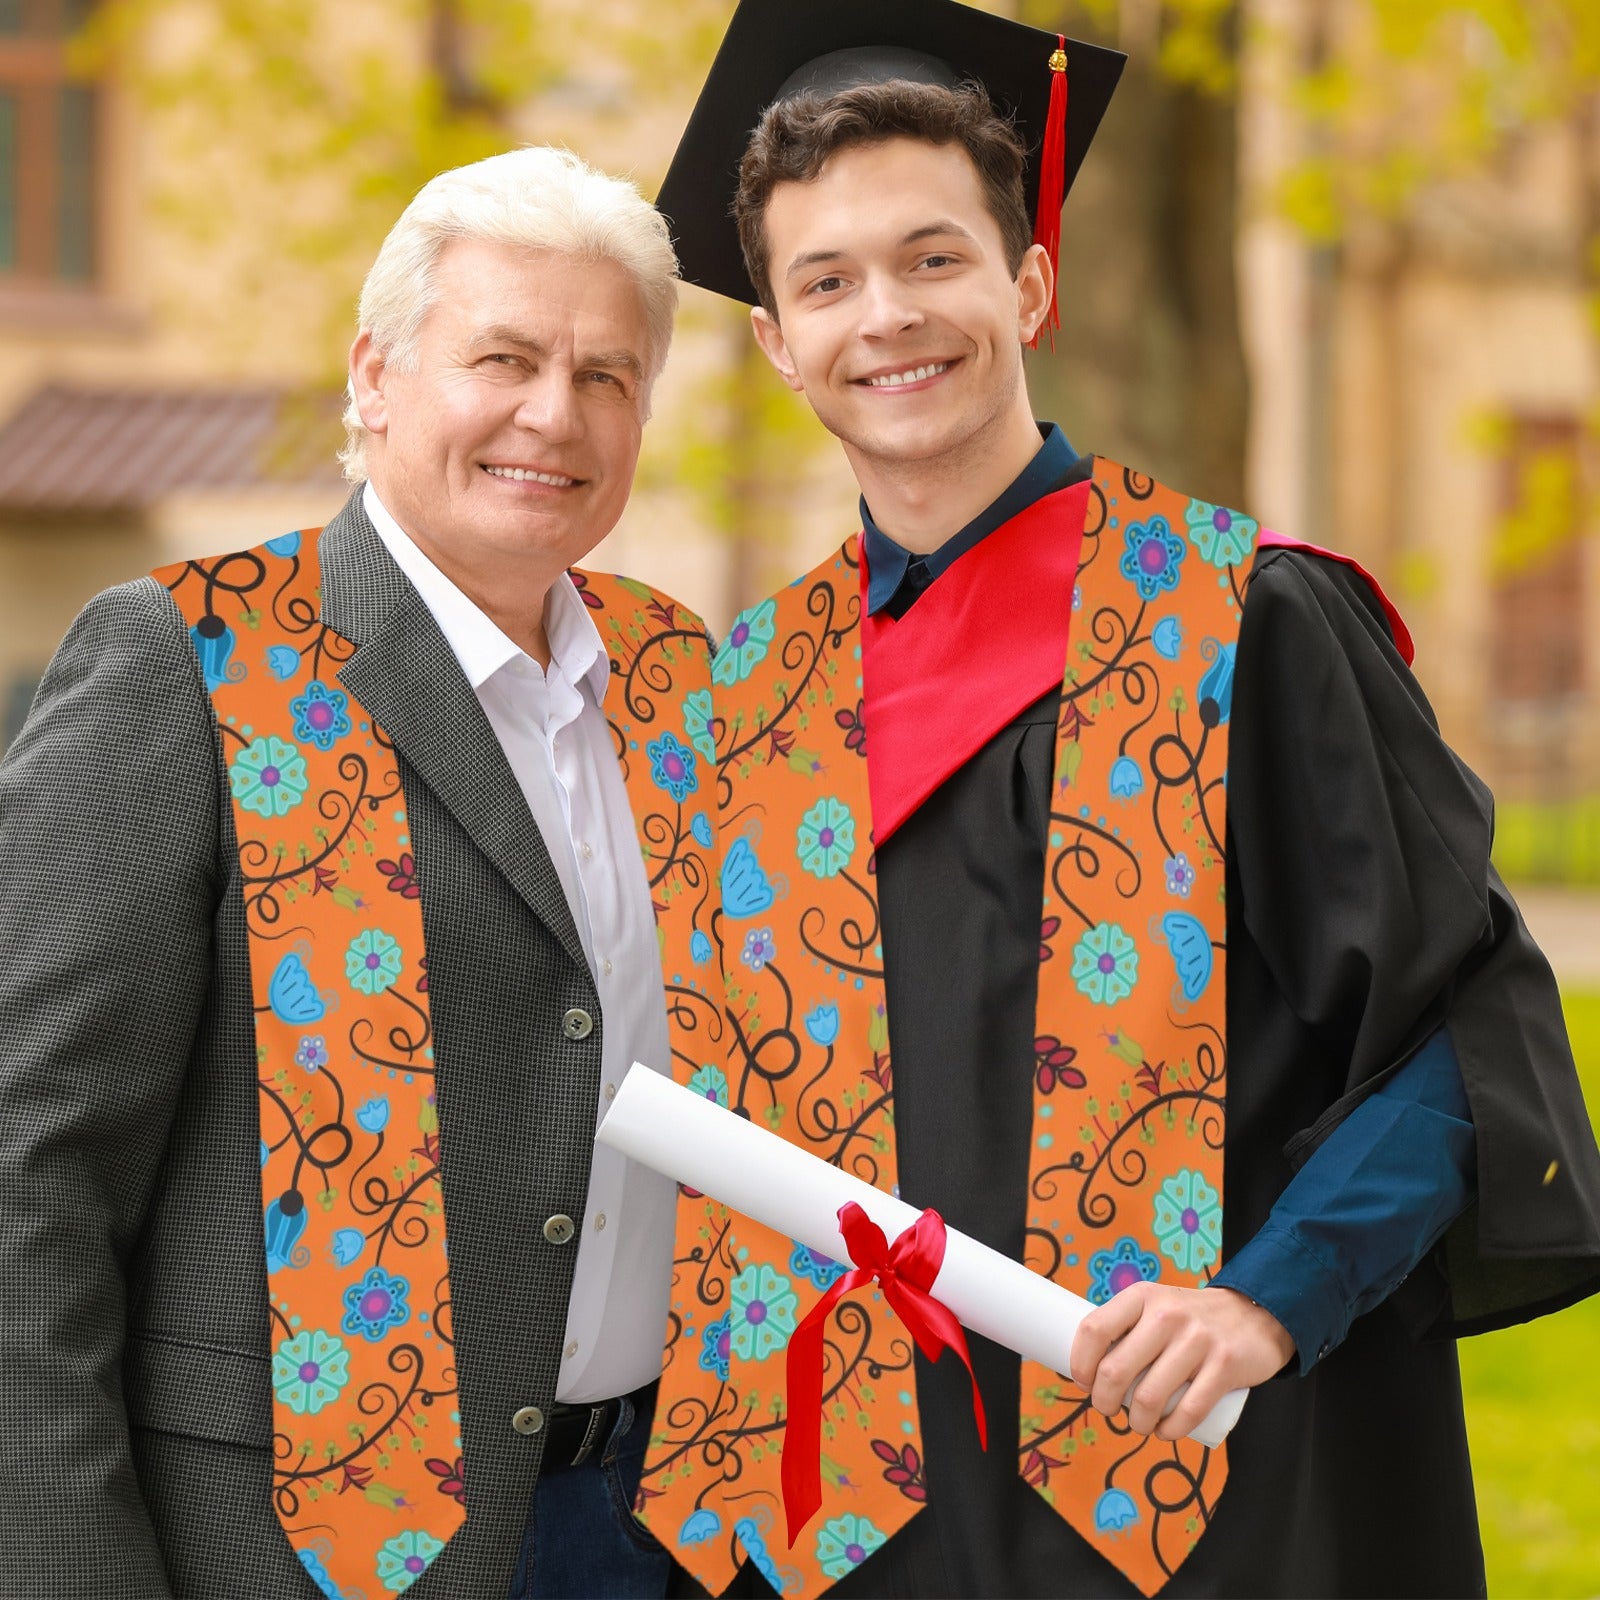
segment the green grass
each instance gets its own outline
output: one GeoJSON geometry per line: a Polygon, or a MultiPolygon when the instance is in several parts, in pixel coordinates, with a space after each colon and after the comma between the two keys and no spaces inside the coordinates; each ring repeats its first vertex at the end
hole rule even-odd
{"type": "MultiPolygon", "coordinates": [[[[1503,1597],[1591,1597],[1600,1595],[1600,1296],[1537,1322],[1462,1342],[1460,1357],[1490,1595],[1503,1597]]],[[[1600,993],[1564,996],[1566,1016],[1592,1117],[1600,1107],[1600,993]]]]}
{"type": "Polygon", "coordinates": [[[1539,802],[1500,800],[1496,802],[1494,856],[1496,867],[1508,881],[1545,884],[1600,885],[1600,795],[1566,802],[1539,802]]]}

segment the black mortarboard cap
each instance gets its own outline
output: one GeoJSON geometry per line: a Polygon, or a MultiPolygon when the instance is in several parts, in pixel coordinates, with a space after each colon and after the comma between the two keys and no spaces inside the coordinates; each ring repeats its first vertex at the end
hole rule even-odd
{"type": "MultiPolygon", "coordinates": [[[[1011,117],[1029,155],[1024,180],[1029,215],[1037,218],[1045,151],[1058,36],[948,0],[740,0],[656,202],[671,224],[685,280],[752,305],[758,299],[746,272],[732,211],[740,164],[751,134],[769,105],[802,91],[836,92],[862,84],[900,78],[951,85],[973,79],[983,84],[1000,115],[1011,117]]],[[[1126,59],[1116,51],[1068,39],[1064,141],[1056,170],[1064,197],[1099,126],[1126,59]]],[[[1047,232],[1057,219],[1039,219],[1047,232]]]]}

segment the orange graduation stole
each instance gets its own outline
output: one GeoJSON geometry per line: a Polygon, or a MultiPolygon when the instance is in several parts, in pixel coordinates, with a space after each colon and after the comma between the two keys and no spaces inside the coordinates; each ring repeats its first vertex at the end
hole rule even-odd
{"type": "MultiPolygon", "coordinates": [[[[317,530],[302,530],[243,553],[158,571],[185,618],[214,706],[229,778],[248,931],[260,1093],[264,1241],[273,1331],[274,1507],[301,1563],[324,1594],[406,1590],[426,1570],[467,1515],[461,1435],[453,1420],[456,1388],[420,883],[428,868],[414,853],[394,746],[337,679],[356,647],[321,622],[317,530]]],[[[674,1049],[699,1055],[722,1036],[718,993],[709,978],[709,664],[701,622],[639,584],[574,572],[611,659],[606,707],[645,859],[666,967],[674,1049]]]]}
{"type": "MultiPolygon", "coordinates": [[[[1256,524],[1099,460],[1091,483],[1052,496],[969,552],[917,604],[961,612],[1002,582],[1020,656],[1049,650],[1064,688],[1043,889],[1027,1263],[1098,1304],[1134,1280],[1203,1286],[1220,1259],[1225,1068],[1224,943],[1225,774],[1233,660],[1256,524]]],[[[1017,683],[1018,700],[972,734],[967,713],[920,703],[914,663],[898,657],[892,625],[864,627],[857,538],[803,580],[739,617],[713,663],[729,1052],[686,1075],[691,1086],[884,1189],[897,1186],[891,1052],[873,859],[875,816],[891,827],[1049,683],[1017,683]],[[881,713],[895,769],[882,783],[871,775],[881,713]]],[[[911,1340],[874,1289],[846,1294],[829,1318],[823,1383],[822,1510],[787,1550],[778,1481],[786,1410],[784,1351],[796,1327],[845,1268],[690,1194],[680,1205],[670,1344],[638,1514],[714,1594],[748,1556],[779,1592],[814,1596],[868,1558],[926,1501],[911,1340]]],[[[1203,1532],[1226,1476],[1225,1451],[1130,1434],[1124,1418],[1103,1419],[1062,1374],[1025,1365],[1018,1465],[1025,1480],[1146,1595],[1162,1588],[1203,1532]]]]}

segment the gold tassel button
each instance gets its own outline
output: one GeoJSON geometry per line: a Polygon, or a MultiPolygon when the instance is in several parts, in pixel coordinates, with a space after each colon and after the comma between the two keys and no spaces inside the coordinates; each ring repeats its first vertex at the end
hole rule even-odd
{"type": "Polygon", "coordinates": [[[1050,69],[1055,72],[1066,72],[1068,64],[1068,58],[1065,51],[1058,48],[1052,55],[1049,62],[1050,69]]]}
{"type": "Polygon", "coordinates": [[[1547,1187],[1553,1182],[1559,1170],[1559,1162],[1553,1159],[1547,1168],[1542,1181],[1543,1185],[1547,1187]]]}

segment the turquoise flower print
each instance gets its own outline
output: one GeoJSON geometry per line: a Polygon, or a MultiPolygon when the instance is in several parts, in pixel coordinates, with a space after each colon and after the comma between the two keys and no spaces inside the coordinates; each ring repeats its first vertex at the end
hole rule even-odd
{"type": "Polygon", "coordinates": [[[742,1360],[762,1360],[785,1347],[796,1326],[795,1316],[798,1300],[787,1279],[765,1264],[752,1264],[739,1273],[731,1284],[731,1349],[742,1360]]]}
{"type": "Polygon", "coordinates": [[[1096,1531],[1107,1534],[1116,1534],[1137,1522],[1140,1514],[1137,1506],[1132,1497],[1123,1490],[1112,1488],[1103,1492],[1096,1503],[1094,1518],[1096,1531]]]}
{"type": "Polygon", "coordinates": [[[714,682],[730,687],[747,678],[765,657],[775,637],[775,622],[776,600],[769,598],[757,606],[738,614],[728,635],[719,648],[714,659],[712,674],[714,682]]]}
{"type": "Polygon", "coordinates": [[[869,1519],[853,1514],[849,1514],[828,1521],[817,1535],[816,1558],[824,1573],[834,1579],[843,1578],[886,1542],[886,1537],[869,1519]]]}
{"type": "Polygon", "coordinates": [[[855,846],[855,823],[848,806],[836,798],[825,797],[804,814],[797,832],[797,849],[803,869],[820,879],[836,877],[849,863],[855,846]]]}
{"type": "Polygon", "coordinates": [[[712,726],[714,713],[712,693],[709,689],[695,690],[686,696],[683,703],[683,720],[685,733],[693,747],[709,761],[714,761],[716,753],[712,726]]]}
{"type": "Polygon", "coordinates": [[[790,1270],[798,1276],[806,1277],[817,1289],[826,1290],[849,1270],[848,1266],[812,1249],[799,1241],[792,1241],[794,1246],[789,1263],[790,1270]]]}
{"type": "Polygon", "coordinates": [[[360,1230],[351,1228],[341,1228],[334,1233],[330,1246],[330,1254],[335,1263],[340,1266],[349,1266],[363,1253],[367,1242],[366,1237],[360,1230]]]}
{"type": "Polygon", "coordinates": [[[759,973],[777,954],[771,928],[763,928],[751,932],[747,937],[740,957],[752,971],[759,973]]]}
{"type": "Polygon", "coordinates": [[[1152,630],[1152,644],[1159,655],[1168,660],[1176,661],[1181,655],[1184,639],[1182,625],[1177,617],[1169,615],[1160,619],[1152,630]]]}
{"type": "Polygon", "coordinates": [[[1125,530],[1125,550],[1120,563],[1121,575],[1133,582],[1144,602],[1154,601],[1163,592],[1177,589],[1180,578],[1179,568],[1186,550],[1182,539],[1173,533],[1166,519],[1158,516],[1152,518],[1148,524],[1132,524],[1125,530]]]}
{"type": "Polygon", "coordinates": [[[244,808],[266,819],[282,817],[301,802],[309,786],[304,757],[295,745],[274,736],[254,738],[234,757],[229,769],[233,795],[244,808]]]}
{"type": "Polygon", "coordinates": [[[346,975],[352,986],[364,995],[375,996],[387,990],[400,978],[403,965],[402,949],[395,939],[378,929],[371,929],[358,934],[346,951],[346,975]]]}
{"type": "Polygon", "coordinates": [[[698,844],[707,849],[711,848],[714,840],[714,834],[710,820],[705,812],[697,812],[691,820],[690,831],[692,836],[698,844]]]}
{"type": "Polygon", "coordinates": [[[1137,761],[1127,756],[1121,756],[1113,763],[1108,782],[1109,791],[1114,797],[1125,800],[1134,798],[1142,792],[1145,782],[1142,770],[1137,761]]]}
{"type": "Polygon", "coordinates": [[[720,1381],[726,1381],[729,1375],[732,1343],[732,1327],[733,1313],[729,1311],[702,1330],[702,1349],[699,1356],[699,1365],[703,1370],[714,1373],[720,1381]]]}
{"type": "Polygon", "coordinates": [[[343,1594],[328,1571],[321,1557],[314,1550],[302,1548],[295,1551],[297,1558],[324,1600],[344,1600],[343,1594]]]}
{"type": "Polygon", "coordinates": [[[373,1343],[381,1342],[391,1329],[404,1325],[412,1315],[407,1300],[409,1285],[407,1279],[389,1275],[384,1269],[375,1266],[368,1271],[362,1280],[346,1289],[342,1298],[347,1312],[341,1322],[341,1332],[362,1337],[373,1343]]]}
{"type": "Polygon", "coordinates": [[[840,1014],[837,1005],[820,1001],[804,1018],[805,1031],[814,1042],[825,1048],[832,1045],[837,1039],[840,1029],[840,1014]]]}
{"type": "Polygon", "coordinates": [[[1077,987],[1093,1004],[1113,1005],[1130,994],[1138,979],[1138,952],[1134,941],[1118,924],[1102,922],[1088,931],[1074,946],[1072,975],[1077,987]]]}
{"type": "Polygon", "coordinates": [[[646,751],[651,763],[651,777],[656,786],[668,792],[674,801],[680,803],[698,787],[695,756],[689,748],[680,743],[671,732],[665,732],[658,739],[647,744],[646,751]]]}
{"type": "Polygon", "coordinates": [[[691,958],[696,965],[706,965],[711,961],[714,953],[710,939],[703,931],[696,929],[692,936],[690,947],[691,958]]]}
{"type": "Polygon", "coordinates": [[[294,1059],[296,1064],[309,1073],[313,1073],[327,1065],[329,1058],[324,1036],[307,1036],[300,1037],[294,1059]]]}
{"type": "Polygon", "coordinates": [[[318,1329],[301,1331],[277,1346],[272,1363],[272,1382],[277,1399],[297,1415],[316,1415],[342,1391],[349,1381],[348,1365],[349,1354],[339,1336],[318,1329]]]}
{"type": "Polygon", "coordinates": [[[295,720],[293,732],[296,739],[311,741],[322,751],[330,750],[337,740],[351,733],[352,724],[347,713],[348,697],[341,690],[331,689],[321,682],[314,680],[307,685],[305,693],[291,701],[290,710],[295,720]]]}
{"type": "Polygon", "coordinates": [[[1157,1281],[1161,1270],[1158,1258],[1143,1249],[1139,1240],[1131,1236],[1124,1236],[1110,1249],[1096,1252],[1089,1260],[1090,1285],[1087,1298],[1095,1305],[1104,1305],[1116,1294],[1136,1283],[1157,1281]]]}
{"type": "Polygon", "coordinates": [[[386,1589],[392,1592],[402,1592],[410,1588],[426,1571],[429,1565],[444,1550],[444,1542],[420,1530],[408,1530],[386,1541],[379,1550],[376,1570],[386,1589]]]}
{"type": "Polygon", "coordinates": [[[1188,897],[1195,881],[1195,872],[1185,853],[1179,852],[1167,858],[1164,867],[1167,893],[1182,898],[1188,897]]]}
{"type": "Polygon", "coordinates": [[[709,1063],[701,1066],[689,1077],[687,1086],[692,1092],[716,1103],[726,1110],[729,1106],[729,1087],[726,1075],[719,1067],[709,1063]]]}
{"type": "Polygon", "coordinates": [[[1192,500],[1186,511],[1187,530],[1190,540],[1208,563],[1220,569],[1239,564],[1250,554],[1258,529],[1258,522],[1227,509],[1199,500],[1192,500]]]}
{"type": "Polygon", "coordinates": [[[1223,1212],[1219,1196],[1198,1170],[1182,1169],[1162,1183],[1154,1199],[1153,1231],[1162,1253],[1170,1258],[1180,1273],[1198,1276],[1220,1256],[1223,1212]]]}

